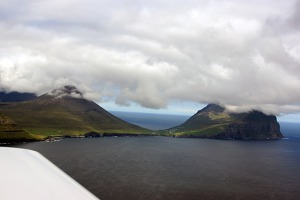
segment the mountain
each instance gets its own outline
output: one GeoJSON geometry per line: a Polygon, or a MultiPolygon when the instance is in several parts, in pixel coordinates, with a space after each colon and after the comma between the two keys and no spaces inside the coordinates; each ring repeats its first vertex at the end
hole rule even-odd
{"type": "Polygon", "coordinates": [[[0,92],[0,102],[18,102],[25,101],[33,99],[37,97],[35,94],[31,93],[26,93],[12,92],[8,93],[2,92],[0,92]]]}
{"type": "Polygon", "coordinates": [[[11,119],[5,115],[0,113],[0,143],[15,143],[27,141],[35,141],[39,139],[30,134],[25,130],[23,129],[18,125],[11,119]]]}
{"type": "Polygon", "coordinates": [[[151,131],[126,122],[116,117],[108,112],[92,101],[85,99],[80,91],[75,86],[65,86],[65,87],[54,90],[32,100],[28,101],[13,103],[0,103],[0,112],[4,113],[29,132],[34,134],[46,136],[52,136],[56,135],[61,136],[76,136],[83,135],[90,132],[95,132],[100,134],[141,134],[148,133],[151,131]]]}
{"type": "Polygon", "coordinates": [[[267,115],[259,111],[254,110],[249,112],[239,113],[232,113],[228,111],[223,107],[219,105],[214,104],[210,104],[198,112],[181,125],[165,130],[164,134],[171,136],[180,137],[195,137],[204,138],[227,139],[279,139],[283,137],[282,133],[280,131],[280,127],[275,115],[267,115]]]}

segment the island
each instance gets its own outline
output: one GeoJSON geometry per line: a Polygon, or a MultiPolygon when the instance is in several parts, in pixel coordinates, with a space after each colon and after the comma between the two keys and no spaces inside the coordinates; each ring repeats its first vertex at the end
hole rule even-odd
{"type": "Polygon", "coordinates": [[[170,128],[165,130],[159,131],[159,135],[163,135],[177,137],[209,138],[212,139],[236,139],[249,140],[272,139],[279,139],[284,138],[280,130],[280,126],[275,115],[267,115],[260,111],[254,110],[246,112],[238,113],[234,113],[227,110],[223,106],[215,104],[210,104],[201,110],[200,110],[194,115],[181,125],[170,128]]]}

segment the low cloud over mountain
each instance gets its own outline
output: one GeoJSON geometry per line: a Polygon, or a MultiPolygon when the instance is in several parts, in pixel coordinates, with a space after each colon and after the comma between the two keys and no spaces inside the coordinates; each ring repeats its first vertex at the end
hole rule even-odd
{"type": "Polygon", "coordinates": [[[296,1],[236,1],[192,1],[139,1],[127,0],[123,1],[87,0],[83,2],[78,0],[58,1],[42,1],[4,0],[0,6],[0,87],[2,91],[34,92],[40,94],[51,89],[65,85],[76,85],[86,98],[112,100],[121,105],[129,105],[133,102],[149,108],[165,108],[171,100],[193,101],[203,103],[222,103],[232,110],[261,109],[266,112],[275,114],[300,112],[300,40],[299,17],[300,3],[296,1]]]}

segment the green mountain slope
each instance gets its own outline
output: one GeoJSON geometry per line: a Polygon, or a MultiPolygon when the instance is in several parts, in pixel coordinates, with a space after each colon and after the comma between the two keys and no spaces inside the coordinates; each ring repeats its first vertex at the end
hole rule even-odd
{"type": "Polygon", "coordinates": [[[279,123],[277,121],[276,117],[272,115],[266,115],[259,111],[252,111],[244,113],[232,113],[225,110],[225,108],[215,104],[209,104],[208,106],[199,111],[185,122],[178,126],[160,132],[165,135],[179,137],[193,137],[206,138],[229,139],[278,139],[283,137],[280,131],[279,123]]]}
{"type": "Polygon", "coordinates": [[[35,141],[39,139],[30,134],[15,123],[15,122],[5,115],[0,113],[0,143],[14,143],[28,141],[35,141]]]}
{"type": "Polygon", "coordinates": [[[96,132],[101,134],[105,133],[130,134],[143,134],[148,133],[151,131],[126,122],[116,117],[108,112],[92,101],[83,98],[81,92],[72,86],[65,86],[64,88],[56,89],[33,100],[15,103],[2,103],[0,106],[0,111],[8,116],[31,133],[45,136],[56,135],[82,135],[91,132],[96,132]]]}

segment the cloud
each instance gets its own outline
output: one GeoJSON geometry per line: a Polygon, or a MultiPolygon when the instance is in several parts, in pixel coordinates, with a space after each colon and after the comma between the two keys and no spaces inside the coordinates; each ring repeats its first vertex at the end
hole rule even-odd
{"type": "Polygon", "coordinates": [[[298,24],[300,3],[296,1],[218,1],[183,1],[147,1],[143,0],[107,1],[86,0],[83,4],[80,0],[57,1],[30,1],[14,0],[1,2],[0,11],[0,87],[7,91],[35,92],[41,94],[64,85],[75,85],[82,90],[85,96],[93,100],[110,99],[121,105],[128,105],[135,103],[148,108],[160,108],[167,107],[170,101],[177,100],[204,103],[216,102],[221,103],[234,110],[260,109],[269,113],[296,113],[300,111],[300,72],[300,32],[298,24]]]}

